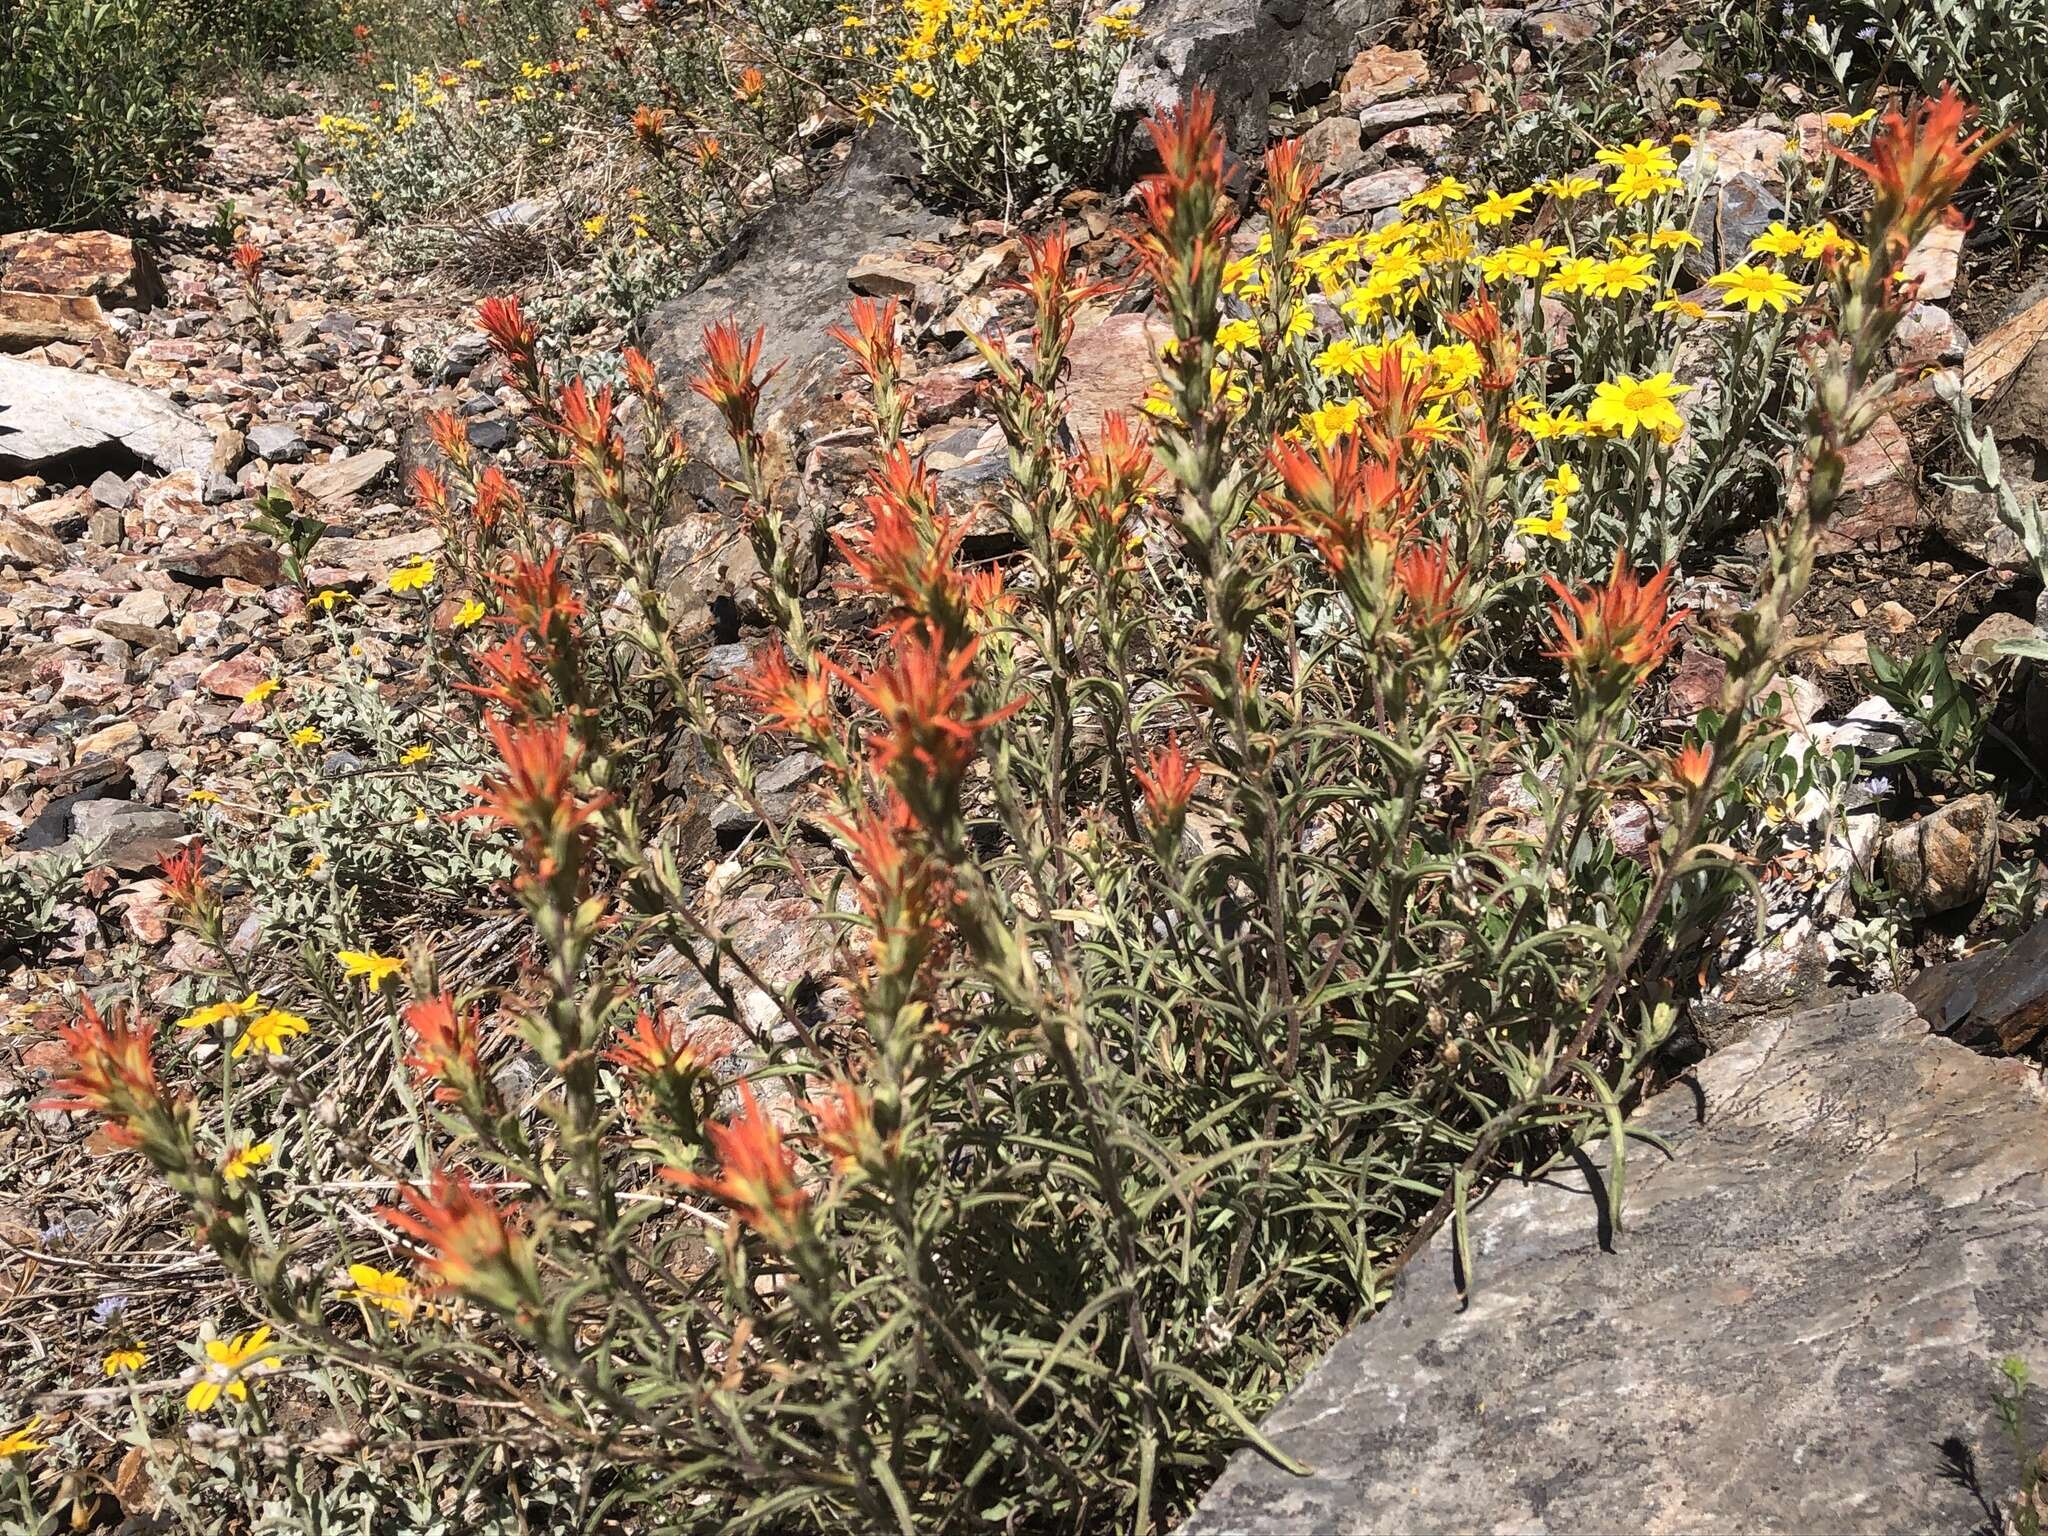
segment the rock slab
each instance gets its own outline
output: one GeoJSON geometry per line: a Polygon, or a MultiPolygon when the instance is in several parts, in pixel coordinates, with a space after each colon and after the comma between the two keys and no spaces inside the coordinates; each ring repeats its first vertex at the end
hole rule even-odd
{"type": "Polygon", "coordinates": [[[184,469],[205,471],[212,457],[213,433],[161,397],[121,380],[0,356],[0,474],[55,471],[69,461],[98,462],[109,455],[143,461],[166,473],[184,469]]]}
{"type": "Polygon", "coordinates": [[[1424,1250],[1381,1313],[1351,1331],[1266,1421],[1265,1432],[1313,1473],[1295,1478],[1250,1451],[1239,1452],[1181,1536],[1358,1536],[1381,1532],[1917,1533],[1995,1528],[1959,1468],[1967,1460],[1993,1503],[2013,1492],[2018,1472],[1989,1402],[1997,1359],[2013,1353],[2048,1367],[2048,1093],[2037,1065],[1983,1057],[1933,1035],[1901,997],[1884,994],[1763,1023],[1645,1106],[1638,1123],[1670,1139],[1672,1160],[1642,1142],[1630,1148],[1623,1231],[1603,1247],[1604,1147],[1554,1177],[1501,1187],[1473,1213],[1477,1292],[1461,1310],[1446,1232],[1424,1250]]]}

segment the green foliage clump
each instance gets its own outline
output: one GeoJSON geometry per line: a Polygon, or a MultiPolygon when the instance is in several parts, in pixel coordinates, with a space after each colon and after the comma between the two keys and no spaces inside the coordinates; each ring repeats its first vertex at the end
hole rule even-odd
{"type": "Polygon", "coordinates": [[[183,161],[199,132],[202,114],[181,54],[182,35],[153,0],[29,0],[21,10],[0,8],[0,230],[45,226],[81,227],[119,217],[141,187],[183,161]]]}

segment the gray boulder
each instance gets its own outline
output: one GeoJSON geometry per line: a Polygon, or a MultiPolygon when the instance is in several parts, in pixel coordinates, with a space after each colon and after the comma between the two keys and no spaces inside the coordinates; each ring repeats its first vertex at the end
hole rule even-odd
{"type": "Polygon", "coordinates": [[[669,391],[671,409],[701,457],[729,470],[734,460],[713,409],[687,385],[703,364],[702,333],[711,324],[732,317],[750,338],[757,325],[768,327],[762,354],[763,369],[780,369],[762,392],[762,421],[793,402],[813,398],[804,388],[845,354],[826,332],[844,321],[852,297],[848,273],[873,255],[899,253],[911,240],[936,235],[950,222],[918,201],[911,187],[919,165],[914,151],[900,133],[876,131],[859,139],[845,165],[809,199],[775,206],[744,230],[725,254],[723,265],[688,294],[656,308],[646,327],[645,346],[669,391]]]}
{"type": "Polygon", "coordinates": [[[1111,108],[1132,122],[1126,169],[1134,168],[1150,147],[1136,120],[1181,101],[1199,86],[1215,93],[1219,120],[1234,150],[1245,156],[1261,152],[1267,142],[1270,104],[1336,80],[1356,56],[1365,30],[1392,17],[1399,8],[1392,0],[1167,0],[1143,13],[1144,35],[1120,72],[1111,108]]]}
{"type": "Polygon", "coordinates": [[[205,474],[213,454],[213,433],[155,393],[120,380],[0,355],[0,479],[33,472],[57,479],[76,469],[82,483],[88,483],[103,470],[120,464],[131,469],[138,460],[166,473],[189,468],[205,474]]]}
{"type": "Polygon", "coordinates": [[[1899,996],[1876,996],[1764,1023],[1645,1106],[1638,1123],[1670,1139],[1672,1159],[1639,1142],[1630,1148],[1623,1232],[1609,1233],[1602,1215],[1606,1152],[1598,1143],[1549,1178],[1503,1186],[1473,1212],[1476,1293],[1461,1305],[1447,1232],[1426,1247],[1381,1313],[1349,1333],[1263,1425],[1282,1451],[1314,1469],[1299,1478],[1244,1450],[1182,1529],[1183,1536],[1360,1536],[1381,1532],[1918,1533],[1996,1529],[1983,1502],[2010,1496],[2019,1473],[1990,1401],[1997,1360],[2011,1354],[2048,1368],[2048,1105],[2035,1070],[1937,1039],[1899,996]]]}

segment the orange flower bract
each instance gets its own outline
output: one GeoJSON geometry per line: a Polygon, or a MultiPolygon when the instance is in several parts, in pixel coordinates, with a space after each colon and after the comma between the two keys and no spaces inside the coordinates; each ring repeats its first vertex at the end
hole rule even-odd
{"type": "Polygon", "coordinates": [[[662,1168],[662,1178],[718,1199],[741,1221],[782,1251],[793,1249],[808,1235],[809,1194],[797,1183],[795,1162],[778,1127],[757,1102],[751,1083],[742,1082],[739,1090],[742,1102],[741,1114],[729,1120],[708,1122],[704,1130],[721,1168],[716,1178],[685,1169],[662,1168]]]}
{"type": "Polygon", "coordinates": [[[1552,577],[1544,578],[1561,602],[1551,610],[1560,643],[1546,654],[1562,663],[1575,686],[1599,700],[1610,701],[1626,695],[1654,672],[1668,656],[1687,612],[1668,613],[1669,564],[1641,583],[1627,566],[1625,552],[1617,550],[1613,570],[1607,583],[1592,588],[1582,596],[1575,596],[1552,577]]]}

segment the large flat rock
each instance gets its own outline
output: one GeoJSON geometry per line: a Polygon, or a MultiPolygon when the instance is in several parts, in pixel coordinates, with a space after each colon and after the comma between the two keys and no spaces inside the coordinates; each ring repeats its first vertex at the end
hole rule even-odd
{"type": "Polygon", "coordinates": [[[205,474],[212,458],[213,433],[151,390],[116,379],[0,355],[0,476],[30,472],[69,477],[83,484],[106,467],[133,469],[136,460],[168,473],[187,468],[205,474]]]}
{"type": "Polygon", "coordinates": [[[1182,1536],[1362,1536],[1366,1533],[1958,1533],[1995,1529],[1983,1504],[2011,1493],[2019,1472],[1989,1403],[1998,1358],[2016,1353],[2048,1371],[2048,1098],[2038,1066],[1981,1056],[1931,1034],[1902,998],[1880,995],[1763,1024],[1644,1107],[1640,1123],[1671,1138],[1674,1160],[1638,1142],[1630,1151],[1623,1230],[1609,1246],[1589,1180],[1605,1175],[1604,1148],[1591,1148],[1589,1171],[1502,1187],[1474,1213],[1476,1294],[1461,1310],[1446,1233],[1424,1250],[1384,1309],[1343,1338],[1264,1426],[1283,1450],[1315,1469],[1302,1479],[1242,1451],[1188,1523],[1182,1536]]]}

